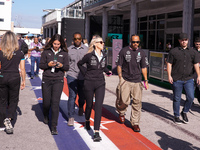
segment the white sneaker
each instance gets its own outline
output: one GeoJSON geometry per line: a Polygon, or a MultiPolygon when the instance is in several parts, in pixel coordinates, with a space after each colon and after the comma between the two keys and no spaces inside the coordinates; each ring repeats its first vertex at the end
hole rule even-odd
{"type": "Polygon", "coordinates": [[[13,134],[13,128],[9,118],[7,118],[4,120],[5,130],[7,134],[13,134]]]}
{"type": "Polygon", "coordinates": [[[68,126],[74,126],[74,118],[69,118],[68,122],[68,126]]]}

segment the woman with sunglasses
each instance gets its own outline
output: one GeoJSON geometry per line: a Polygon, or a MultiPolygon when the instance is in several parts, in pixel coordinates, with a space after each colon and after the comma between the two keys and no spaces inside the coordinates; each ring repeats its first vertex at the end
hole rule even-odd
{"type": "Polygon", "coordinates": [[[90,131],[90,117],[93,104],[93,97],[95,93],[95,106],[94,111],[95,109],[94,126],[94,131],[95,131],[93,140],[95,141],[93,142],[98,142],[102,139],[101,138],[99,134],[100,122],[101,122],[102,106],[103,102],[105,93],[105,81],[103,72],[104,72],[108,75],[112,74],[112,72],[107,69],[107,62],[106,55],[102,51],[104,47],[104,43],[101,37],[97,36],[98,37],[93,38],[90,44],[88,53],[78,62],[78,66],[81,72],[83,73],[84,77],[84,89],[86,101],[85,120],[86,118],[85,124],[85,128],[90,131]],[[86,68],[82,65],[86,64],[88,68],[86,68]]]}
{"type": "Polygon", "coordinates": [[[52,135],[56,135],[58,134],[57,129],[57,125],[59,113],[59,106],[60,98],[62,93],[64,81],[63,80],[64,76],[64,72],[69,70],[68,50],[64,41],[64,40],[61,35],[57,34],[55,34],[47,44],[45,47],[43,52],[41,56],[41,60],[39,66],[40,68],[44,70],[42,80],[42,89],[43,101],[43,105],[44,123],[47,124],[49,123],[49,112],[51,107],[51,133],[52,135]]]}

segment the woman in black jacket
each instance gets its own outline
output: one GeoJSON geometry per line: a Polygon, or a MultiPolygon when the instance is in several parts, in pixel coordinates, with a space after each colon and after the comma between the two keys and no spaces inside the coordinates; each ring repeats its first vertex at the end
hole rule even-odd
{"type": "Polygon", "coordinates": [[[100,122],[101,122],[102,106],[104,98],[105,92],[105,81],[103,72],[104,72],[108,75],[112,73],[112,72],[107,69],[107,61],[106,56],[102,51],[104,47],[104,43],[101,37],[97,37],[92,39],[89,49],[88,53],[83,57],[83,59],[78,62],[78,66],[80,70],[84,76],[84,86],[86,102],[85,118],[86,120],[85,124],[85,128],[90,131],[90,117],[93,104],[93,97],[95,93],[95,108],[94,127],[94,131],[95,131],[93,140],[96,142],[101,140],[101,138],[99,134],[100,122]],[[87,70],[83,65],[83,64],[87,64],[87,70]]]}
{"type": "Polygon", "coordinates": [[[66,45],[63,39],[60,34],[55,34],[51,39],[47,45],[46,44],[45,49],[43,52],[41,56],[39,67],[44,70],[43,74],[42,83],[43,106],[44,122],[46,124],[48,124],[49,120],[49,114],[50,106],[52,111],[51,117],[52,115],[51,122],[51,131],[52,135],[56,135],[58,134],[57,129],[57,125],[59,113],[59,106],[60,98],[62,93],[64,81],[63,80],[64,76],[64,72],[69,70],[68,50],[67,49],[66,45]]]}
{"type": "Polygon", "coordinates": [[[13,127],[10,121],[14,119],[14,118],[17,107],[19,100],[19,89],[23,90],[25,87],[25,78],[26,74],[25,69],[25,61],[23,51],[19,50],[19,46],[17,38],[13,32],[9,31],[7,31],[4,35],[1,41],[0,48],[1,46],[0,55],[0,131],[5,129],[6,133],[9,134],[13,134],[13,127]],[[19,66],[20,68],[20,74],[19,71],[19,66]],[[21,73],[21,77],[20,79],[20,75],[21,73]]]}

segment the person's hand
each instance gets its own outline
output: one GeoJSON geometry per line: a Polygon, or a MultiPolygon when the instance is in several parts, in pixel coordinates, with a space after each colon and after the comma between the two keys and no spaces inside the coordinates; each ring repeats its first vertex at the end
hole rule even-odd
{"type": "Polygon", "coordinates": [[[200,85],[200,76],[198,77],[197,78],[197,84],[200,85]]]}
{"type": "Polygon", "coordinates": [[[148,81],[144,81],[146,91],[147,90],[149,89],[148,81]]]}
{"type": "Polygon", "coordinates": [[[25,81],[22,81],[21,84],[20,88],[22,91],[25,87],[25,81]]]}
{"type": "Polygon", "coordinates": [[[110,77],[112,75],[112,71],[108,71],[106,74],[107,77],[110,77]]]}
{"type": "Polygon", "coordinates": [[[63,64],[59,62],[57,62],[56,67],[56,68],[60,68],[63,67],[63,64]]]}
{"type": "Polygon", "coordinates": [[[55,67],[57,63],[53,61],[50,61],[48,64],[49,67],[55,67]]]}
{"type": "Polygon", "coordinates": [[[172,84],[173,84],[173,80],[172,76],[169,76],[168,79],[169,83],[172,84]]]}

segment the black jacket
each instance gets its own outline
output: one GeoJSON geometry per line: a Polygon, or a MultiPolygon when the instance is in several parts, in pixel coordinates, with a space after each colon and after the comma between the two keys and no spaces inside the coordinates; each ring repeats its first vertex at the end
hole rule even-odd
{"type": "Polygon", "coordinates": [[[104,77],[103,71],[104,72],[106,73],[109,72],[109,69],[107,69],[107,58],[105,54],[106,53],[103,53],[103,57],[99,63],[99,61],[96,55],[95,56],[95,51],[91,51],[93,52],[87,54],[78,62],[78,66],[81,72],[84,76],[84,79],[87,80],[105,80],[104,77]],[[88,68],[86,68],[82,65],[86,63],[87,67],[88,68]]]}
{"type": "Polygon", "coordinates": [[[44,70],[43,74],[43,78],[46,79],[63,79],[64,75],[64,71],[68,71],[69,70],[69,66],[68,53],[66,51],[62,50],[55,55],[53,51],[50,49],[46,50],[44,50],[41,56],[40,65],[39,63],[39,68],[43,69],[44,70]],[[63,64],[63,67],[61,68],[55,68],[55,72],[51,72],[52,67],[49,67],[48,64],[49,62],[54,60],[56,57],[57,61],[63,64]]]}

